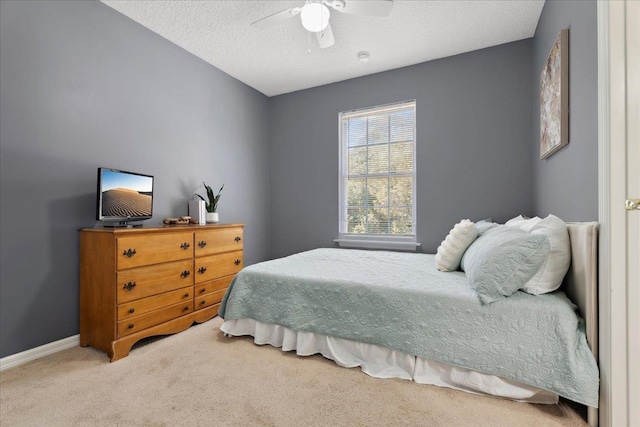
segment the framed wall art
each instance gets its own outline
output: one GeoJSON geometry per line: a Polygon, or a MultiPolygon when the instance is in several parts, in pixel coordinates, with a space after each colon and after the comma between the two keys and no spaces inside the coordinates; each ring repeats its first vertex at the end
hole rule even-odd
{"type": "Polygon", "coordinates": [[[559,34],[552,47],[540,77],[540,158],[544,159],[550,156],[569,143],[569,42],[569,29],[564,29],[559,34]]]}

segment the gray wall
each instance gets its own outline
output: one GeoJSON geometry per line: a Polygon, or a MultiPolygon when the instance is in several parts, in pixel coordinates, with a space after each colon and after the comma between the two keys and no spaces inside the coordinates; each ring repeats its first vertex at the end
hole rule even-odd
{"type": "Polygon", "coordinates": [[[461,218],[505,220],[520,213],[544,215],[552,212],[567,220],[597,220],[597,67],[595,2],[547,1],[533,39],[500,46],[269,99],[98,2],[0,2],[0,358],[78,333],[78,228],[94,225],[96,167],[105,166],[156,175],[155,215],[149,224],[158,224],[164,217],[186,214],[186,201],[203,178],[213,185],[226,184],[219,209],[223,222],[246,222],[246,264],[313,248],[332,246],[338,230],[338,112],[416,98],[417,102],[417,234],[425,252],[433,252],[453,224],[461,218]],[[538,73],[559,30],[570,29],[570,144],[547,160],[538,160],[538,73]]]}
{"type": "Polygon", "coordinates": [[[272,234],[271,257],[277,257],[316,247],[329,247],[338,235],[338,112],[411,99],[417,99],[417,237],[424,251],[433,253],[454,223],[464,218],[475,220],[487,217],[502,221],[521,213],[531,212],[533,207],[531,146],[532,84],[531,41],[525,40],[404,68],[271,98],[271,230],[272,234]]]}
{"type": "Polygon", "coordinates": [[[267,258],[269,197],[268,176],[269,99],[99,2],[24,2],[0,1],[0,151],[0,251],[0,357],[78,334],[79,304],[78,228],[95,224],[96,168],[106,166],[156,175],[153,224],[167,217],[187,214],[186,201],[203,179],[215,186],[226,183],[219,207],[222,222],[246,222],[246,261],[248,265],[267,258]]]}
{"type": "Polygon", "coordinates": [[[597,137],[598,131],[597,100],[597,14],[596,1],[546,1],[533,41],[533,69],[534,105],[533,109],[534,149],[533,157],[534,167],[534,213],[540,216],[545,216],[552,213],[568,221],[598,221],[598,159],[597,137]],[[539,82],[540,74],[552,45],[559,33],[563,28],[569,28],[569,107],[570,111],[569,124],[569,144],[547,159],[539,161],[539,82]]]}

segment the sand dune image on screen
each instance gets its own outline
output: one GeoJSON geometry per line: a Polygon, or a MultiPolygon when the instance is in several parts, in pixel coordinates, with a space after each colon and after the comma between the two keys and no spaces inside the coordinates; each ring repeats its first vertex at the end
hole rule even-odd
{"type": "Polygon", "coordinates": [[[102,214],[105,216],[119,216],[124,217],[151,216],[152,200],[152,195],[142,194],[134,190],[120,188],[116,188],[102,192],[102,214]]]}

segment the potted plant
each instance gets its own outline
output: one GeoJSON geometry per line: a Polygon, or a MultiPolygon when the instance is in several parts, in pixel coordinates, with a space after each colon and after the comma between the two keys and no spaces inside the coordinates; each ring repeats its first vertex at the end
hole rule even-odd
{"type": "Polygon", "coordinates": [[[207,194],[207,199],[200,195],[196,193],[196,195],[205,202],[207,212],[206,217],[206,223],[215,223],[219,222],[219,216],[217,212],[217,208],[220,197],[220,194],[224,187],[224,184],[222,185],[217,194],[214,194],[212,188],[203,181],[203,184],[206,190],[207,194]]]}

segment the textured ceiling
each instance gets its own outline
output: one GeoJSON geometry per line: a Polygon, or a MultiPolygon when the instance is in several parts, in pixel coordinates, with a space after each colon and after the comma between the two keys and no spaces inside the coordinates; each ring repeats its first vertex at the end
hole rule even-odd
{"type": "Polygon", "coordinates": [[[395,0],[391,15],[387,17],[370,17],[337,12],[332,9],[330,20],[336,44],[326,49],[319,48],[315,35],[306,31],[297,16],[278,25],[263,29],[257,29],[249,24],[262,18],[286,9],[304,5],[304,0],[294,1],[227,1],[101,0],[106,4],[209,63],[268,96],[272,96],[388,70],[532,37],[544,4],[544,0],[503,0],[491,1],[477,0],[465,1],[395,0]],[[371,53],[367,64],[358,61],[356,54],[362,50],[371,53]]]}

